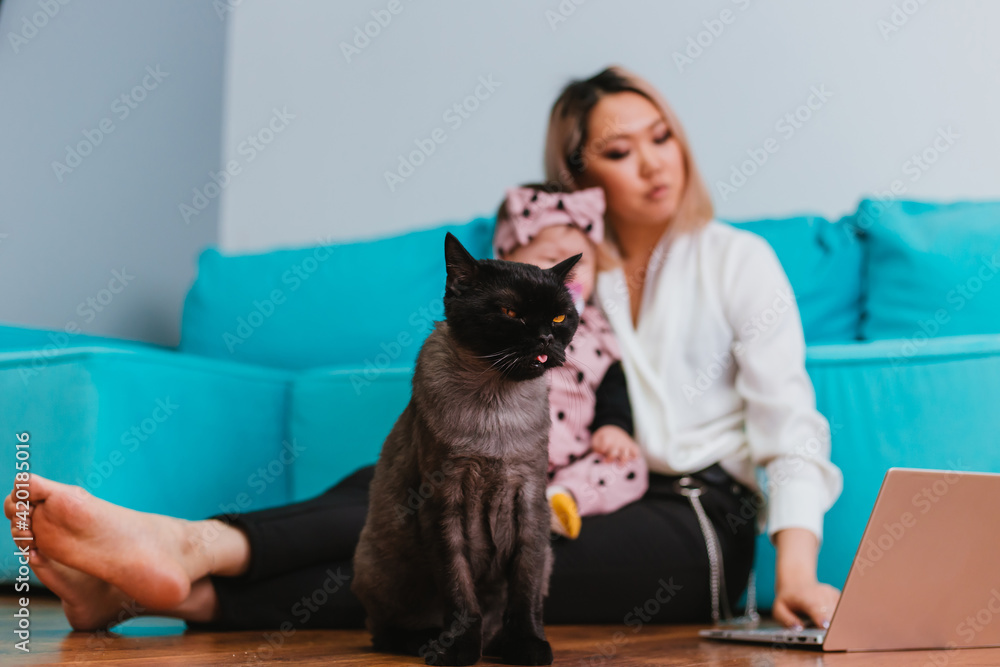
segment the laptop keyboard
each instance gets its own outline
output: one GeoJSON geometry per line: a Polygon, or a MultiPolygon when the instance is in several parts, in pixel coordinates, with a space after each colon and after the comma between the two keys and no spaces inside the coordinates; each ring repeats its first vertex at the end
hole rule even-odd
{"type": "Polygon", "coordinates": [[[778,627],[765,627],[752,629],[724,628],[715,628],[698,631],[700,636],[719,639],[728,639],[769,643],[799,644],[816,646],[823,644],[827,630],[819,628],[809,628],[797,631],[778,627]]]}
{"type": "Polygon", "coordinates": [[[825,629],[817,628],[809,628],[801,630],[783,630],[779,628],[758,628],[740,631],[746,634],[768,637],[778,636],[785,637],[801,637],[816,638],[822,640],[827,632],[825,629]]]}

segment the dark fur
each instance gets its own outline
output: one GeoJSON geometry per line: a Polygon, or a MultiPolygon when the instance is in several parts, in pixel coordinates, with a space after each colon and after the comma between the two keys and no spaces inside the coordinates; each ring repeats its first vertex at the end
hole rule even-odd
{"type": "Polygon", "coordinates": [[[580,319],[564,284],[579,255],[546,270],[522,263],[474,259],[450,233],[445,242],[447,273],[444,322],[438,322],[418,354],[409,402],[383,445],[370,489],[370,507],[355,555],[352,589],[365,606],[375,649],[421,655],[428,664],[475,664],[483,654],[499,656],[506,664],[551,664],[553,654],[544,634],[541,609],[553,563],[549,539],[549,510],[545,495],[550,420],[545,370],[564,363],[566,350],[580,319]],[[549,355],[544,365],[531,362],[541,353],[549,355]],[[506,316],[500,307],[513,308],[517,317],[506,316]],[[551,322],[558,314],[566,317],[561,324],[551,322]]]}

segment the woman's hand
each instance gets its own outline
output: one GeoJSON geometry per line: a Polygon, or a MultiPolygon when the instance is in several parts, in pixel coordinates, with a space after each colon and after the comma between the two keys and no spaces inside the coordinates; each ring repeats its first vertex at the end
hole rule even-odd
{"type": "Polygon", "coordinates": [[[633,459],[641,454],[639,447],[628,433],[623,429],[617,426],[608,424],[600,427],[592,434],[591,443],[592,449],[611,462],[620,461],[625,462],[633,459]]]}
{"type": "Polygon", "coordinates": [[[803,627],[803,618],[810,620],[818,627],[825,628],[829,626],[829,622],[840,596],[840,591],[834,587],[814,580],[787,584],[778,587],[772,611],[774,618],[787,627],[798,629],[803,627]]]}
{"type": "Polygon", "coordinates": [[[774,618],[785,626],[801,629],[805,619],[822,628],[827,628],[841,592],[835,587],[818,582],[816,575],[816,565],[819,543],[815,534],[805,528],[788,528],[775,533],[774,540],[777,551],[776,576],[776,595],[772,610],[774,618]]]}

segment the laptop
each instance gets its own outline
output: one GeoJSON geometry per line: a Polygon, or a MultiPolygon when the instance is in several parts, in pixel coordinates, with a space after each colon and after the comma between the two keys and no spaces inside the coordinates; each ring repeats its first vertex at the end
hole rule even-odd
{"type": "Polygon", "coordinates": [[[719,627],[700,631],[701,637],[804,647],[827,651],[866,651],[912,649],[940,649],[1000,646],[1000,474],[890,468],[885,476],[828,629],[809,628],[799,631],[778,627],[744,629],[719,627]]]}

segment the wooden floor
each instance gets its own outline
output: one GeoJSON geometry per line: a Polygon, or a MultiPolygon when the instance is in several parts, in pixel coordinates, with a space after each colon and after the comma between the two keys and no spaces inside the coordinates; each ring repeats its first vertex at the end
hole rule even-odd
{"type": "MultiPolygon", "coordinates": [[[[382,655],[370,651],[368,634],[362,631],[300,630],[284,638],[281,633],[249,632],[210,633],[187,631],[183,622],[162,618],[137,618],[118,626],[113,633],[77,633],[70,630],[57,599],[33,588],[29,605],[31,625],[30,654],[16,650],[12,612],[18,607],[12,594],[0,596],[0,615],[3,619],[0,635],[0,665],[62,665],[86,663],[106,663],[124,665],[250,665],[268,662],[289,662],[307,665],[423,665],[420,659],[382,655]]],[[[698,626],[647,625],[635,632],[627,626],[550,626],[546,630],[556,656],[555,665],[697,665],[767,667],[789,665],[907,666],[912,667],[1000,666],[1000,649],[982,649],[840,654],[825,654],[815,651],[711,642],[697,637],[698,626]]],[[[494,664],[485,658],[480,664],[494,664]]]]}

